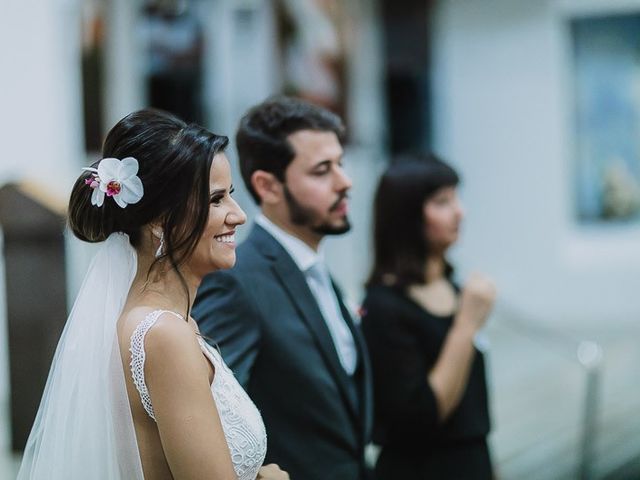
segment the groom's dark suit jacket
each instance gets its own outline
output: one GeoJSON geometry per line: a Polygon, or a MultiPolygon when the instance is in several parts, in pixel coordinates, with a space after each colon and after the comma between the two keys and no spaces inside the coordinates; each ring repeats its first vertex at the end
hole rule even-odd
{"type": "Polygon", "coordinates": [[[225,360],[261,412],[267,430],[268,448],[265,463],[276,463],[289,472],[291,480],[359,480],[365,478],[363,452],[370,435],[372,415],[371,373],[365,345],[360,332],[343,304],[340,292],[336,290],[343,314],[353,335],[358,353],[357,370],[351,378],[343,369],[329,331],[303,274],[283,247],[260,226],[255,225],[248,238],[238,249],[236,266],[231,270],[214,272],[205,278],[198,292],[193,312],[202,334],[219,347],[225,360]]]}

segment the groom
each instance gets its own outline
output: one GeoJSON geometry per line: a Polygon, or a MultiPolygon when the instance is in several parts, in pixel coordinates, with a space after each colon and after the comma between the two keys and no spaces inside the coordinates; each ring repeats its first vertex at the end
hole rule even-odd
{"type": "Polygon", "coordinates": [[[342,168],[344,126],[339,117],[322,108],[292,98],[277,97],[252,108],[241,120],[236,139],[243,179],[261,211],[247,239],[238,249],[238,262],[233,270],[216,272],[204,278],[192,311],[202,333],[218,344],[224,358],[261,412],[268,434],[267,463],[278,463],[295,480],[360,480],[365,478],[364,447],[369,438],[372,416],[371,378],[365,345],[324,262],[321,240],[328,235],[338,235],[349,231],[347,195],[352,183],[342,168]]]}

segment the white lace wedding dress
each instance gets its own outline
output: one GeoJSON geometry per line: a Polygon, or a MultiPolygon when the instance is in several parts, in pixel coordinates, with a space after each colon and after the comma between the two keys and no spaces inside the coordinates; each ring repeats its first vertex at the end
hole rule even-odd
{"type": "MultiPolygon", "coordinates": [[[[258,410],[222,359],[219,353],[198,336],[201,349],[213,366],[215,371],[214,379],[211,386],[212,394],[216,403],[236,474],[239,480],[255,480],[259,469],[262,465],[266,454],[267,442],[264,424],[258,410]]],[[[144,341],[146,333],[151,329],[161,314],[170,313],[182,319],[182,316],[174,312],[157,310],[150,313],[136,328],[131,338],[131,372],[144,408],[151,418],[155,419],[153,408],[144,377],[144,364],[145,360],[144,341]]]]}

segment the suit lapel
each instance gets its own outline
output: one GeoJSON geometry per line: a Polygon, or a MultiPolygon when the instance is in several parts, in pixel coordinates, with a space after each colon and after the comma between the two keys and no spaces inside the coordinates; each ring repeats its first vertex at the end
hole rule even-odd
{"type": "Polygon", "coordinates": [[[272,259],[272,268],[299,314],[317,342],[320,351],[345,400],[351,414],[358,423],[359,415],[349,393],[349,378],[341,364],[331,335],[315,299],[309,288],[304,275],[287,252],[274,238],[258,225],[255,225],[249,239],[260,252],[272,259]]]}

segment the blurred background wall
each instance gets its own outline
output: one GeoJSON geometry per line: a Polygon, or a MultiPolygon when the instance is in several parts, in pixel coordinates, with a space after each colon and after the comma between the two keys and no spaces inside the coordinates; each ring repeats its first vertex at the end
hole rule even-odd
{"type": "Polygon", "coordinates": [[[514,307],[533,313],[542,320],[584,326],[608,322],[637,324],[640,299],[636,294],[640,261],[640,223],[634,221],[586,222],[576,218],[576,178],[579,166],[576,160],[576,86],[573,78],[575,63],[571,32],[572,21],[591,16],[598,17],[637,12],[638,2],[550,1],[525,2],[505,0],[470,2],[451,0],[440,4],[436,16],[434,75],[434,122],[436,149],[459,164],[465,178],[464,192],[469,211],[464,242],[459,251],[461,263],[489,270],[499,279],[502,294],[514,307]]]}
{"type": "MultiPolygon", "coordinates": [[[[395,153],[433,149],[461,170],[467,215],[462,240],[453,255],[461,281],[471,270],[482,270],[496,279],[501,299],[485,337],[490,360],[494,421],[493,448],[502,478],[638,478],[640,470],[640,421],[634,419],[640,408],[638,325],[640,310],[640,208],[636,197],[640,176],[640,106],[636,102],[640,79],[634,72],[640,60],[639,0],[343,0],[4,0],[0,17],[1,109],[0,185],[30,181],[44,203],[64,204],[80,168],[99,158],[100,143],[109,127],[130,111],[148,105],[166,109],[232,138],[239,118],[247,108],[274,93],[296,94],[343,114],[349,129],[346,168],[354,180],[352,207],[354,228],[345,238],[329,240],[329,262],[353,304],[359,303],[370,260],[370,201],[379,174],[395,153]],[[604,125],[589,123],[595,115],[604,125]],[[602,77],[601,70],[619,73],[602,77]]],[[[9,374],[8,323],[3,276],[0,280],[0,408],[0,423],[8,424],[9,374]]],[[[66,236],[66,263],[69,306],[81,280],[93,249],[66,236]]],[[[231,147],[237,197],[250,218],[257,212],[241,182],[231,147]]],[[[0,464],[0,474],[15,467],[17,457],[6,454],[0,464]]],[[[10,452],[9,435],[0,431],[3,451],[10,452]]]]}

